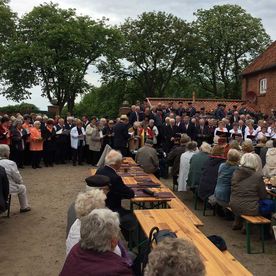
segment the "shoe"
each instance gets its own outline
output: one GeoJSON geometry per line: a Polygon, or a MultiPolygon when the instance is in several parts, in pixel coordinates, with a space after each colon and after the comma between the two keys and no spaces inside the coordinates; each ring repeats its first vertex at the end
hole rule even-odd
{"type": "Polygon", "coordinates": [[[34,169],[38,168],[36,166],[32,166],[33,170],[34,169]]]}
{"type": "Polygon", "coordinates": [[[31,208],[29,207],[27,207],[23,209],[20,209],[20,213],[23,213],[31,211],[31,208]]]}
{"type": "Polygon", "coordinates": [[[53,164],[49,164],[49,167],[53,167],[54,165],[53,164]]]}

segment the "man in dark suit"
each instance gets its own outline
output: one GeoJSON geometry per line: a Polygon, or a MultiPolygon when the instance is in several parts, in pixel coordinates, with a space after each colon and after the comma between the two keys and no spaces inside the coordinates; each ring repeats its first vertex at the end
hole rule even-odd
{"type": "Polygon", "coordinates": [[[191,118],[196,114],[196,110],[192,103],[193,102],[189,102],[188,104],[187,113],[191,118]]]}
{"type": "Polygon", "coordinates": [[[184,116],[183,120],[179,128],[180,128],[181,132],[182,133],[186,133],[191,139],[191,140],[195,141],[196,139],[196,129],[194,124],[190,121],[190,117],[188,116],[184,116]]]}
{"type": "Polygon", "coordinates": [[[127,148],[128,140],[131,136],[128,132],[128,118],[126,115],[122,115],[118,124],[115,125],[113,129],[114,137],[114,141],[113,139],[114,145],[114,149],[120,151],[124,157],[128,155],[128,150],[127,148]]]}
{"type": "Polygon", "coordinates": [[[199,120],[199,124],[196,128],[196,140],[198,144],[199,147],[202,143],[204,141],[208,142],[209,136],[210,135],[208,125],[207,127],[205,120],[203,119],[201,119],[199,120]]]}
{"type": "Polygon", "coordinates": [[[181,101],[179,101],[178,104],[178,109],[176,111],[176,115],[183,117],[182,116],[185,112],[185,110],[183,106],[183,102],[181,101]]]}
{"type": "Polygon", "coordinates": [[[122,177],[118,175],[116,171],[120,169],[122,160],[122,155],[118,152],[112,149],[107,155],[105,159],[105,166],[98,169],[95,175],[103,175],[109,177],[110,181],[110,191],[107,193],[106,206],[113,211],[119,213],[122,232],[127,241],[129,237],[129,233],[135,231],[138,225],[136,220],[131,211],[126,209],[122,207],[121,203],[122,199],[129,199],[134,198],[135,195],[133,190],[125,185],[123,182],[122,177]]]}
{"type": "Polygon", "coordinates": [[[171,150],[174,145],[174,141],[176,137],[176,135],[179,131],[179,129],[175,124],[175,119],[169,119],[169,124],[165,125],[164,128],[164,134],[163,132],[164,137],[163,146],[163,150],[167,153],[171,150]]]}
{"type": "Polygon", "coordinates": [[[133,122],[140,121],[140,107],[138,107],[134,105],[131,107],[131,111],[129,115],[129,123],[131,126],[135,123],[133,122]]]}

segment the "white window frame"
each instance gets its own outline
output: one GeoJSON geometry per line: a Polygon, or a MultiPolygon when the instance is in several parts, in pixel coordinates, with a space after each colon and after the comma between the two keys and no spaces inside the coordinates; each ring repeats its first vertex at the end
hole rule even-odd
{"type": "Polygon", "coordinates": [[[259,85],[260,94],[263,95],[261,94],[266,94],[267,90],[267,80],[268,79],[264,78],[260,80],[259,85]]]}

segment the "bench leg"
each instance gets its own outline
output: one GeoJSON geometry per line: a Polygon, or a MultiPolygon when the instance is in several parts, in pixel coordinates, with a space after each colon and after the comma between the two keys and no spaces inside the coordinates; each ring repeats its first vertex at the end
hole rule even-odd
{"type": "Polygon", "coordinates": [[[11,194],[9,194],[8,200],[8,204],[7,217],[8,219],[10,217],[10,213],[11,203],[11,194]]]}
{"type": "Polygon", "coordinates": [[[266,252],[265,251],[264,246],[264,224],[261,224],[260,227],[261,236],[262,248],[262,253],[266,252]]]}
{"type": "Polygon", "coordinates": [[[251,254],[251,250],[250,235],[250,223],[246,222],[246,236],[247,252],[249,254],[251,254]]]}

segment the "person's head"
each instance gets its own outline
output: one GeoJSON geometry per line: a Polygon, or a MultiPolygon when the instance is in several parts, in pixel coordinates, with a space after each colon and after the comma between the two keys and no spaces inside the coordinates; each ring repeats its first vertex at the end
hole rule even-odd
{"type": "Polygon", "coordinates": [[[79,128],[83,127],[82,126],[82,121],[80,119],[76,119],[75,122],[76,126],[79,128]]]}
{"type": "Polygon", "coordinates": [[[58,123],[60,126],[64,126],[64,119],[62,118],[61,117],[58,121],[58,123]]]}
{"type": "Polygon", "coordinates": [[[14,124],[13,124],[15,128],[21,129],[22,128],[22,124],[23,124],[22,120],[18,119],[17,118],[14,122],[14,124]]]}
{"type": "Polygon", "coordinates": [[[193,141],[191,141],[187,143],[186,148],[187,151],[196,151],[197,149],[197,142],[193,141]]]}
{"type": "Polygon", "coordinates": [[[187,134],[181,134],[180,143],[181,145],[185,145],[192,140],[191,139],[187,134]]]}
{"type": "Polygon", "coordinates": [[[131,111],[134,112],[135,112],[136,108],[136,106],[134,105],[131,106],[131,111]]]}
{"type": "Polygon", "coordinates": [[[170,123],[170,117],[166,117],[165,119],[165,123],[168,124],[170,123]]]}
{"type": "Polygon", "coordinates": [[[48,116],[47,115],[43,115],[42,120],[45,124],[48,120],[48,116]]]}
{"type": "Polygon", "coordinates": [[[97,174],[95,174],[95,175],[87,177],[85,180],[86,184],[86,190],[100,189],[101,190],[106,194],[109,192],[110,184],[110,178],[106,176],[97,174]]]}
{"type": "Polygon", "coordinates": [[[256,171],[259,165],[258,159],[257,158],[255,154],[251,153],[246,153],[244,154],[243,154],[240,161],[240,165],[243,167],[249,168],[254,170],[256,171]]]}
{"type": "Polygon", "coordinates": [[[68,116],[67,119],[67,123],[71,125],[73,123],[73,119],[75,119],[71,116],[68,116]]]}
{"type": "Polygon", "coordinates": [[[238,123],[233,123],[233,130],[236,131],[237,131],[238,127],[239,127],[238,123]]]}
{"type": "Polygon", "coordinates": [[[99,252],[113,251],[118,243],[120,232],[120,225],[118,213],[113,212],[108,209],[94,209],[90,214],[81,218],[80,239],[80,247],[85,250],[91,250],[99,252]]]}
{"type": "Polygon", "coordinates": [[[118,151],[112,150],[106,155],[105,160],[105,165],[111,166],[112,167],[116,170],[117,170],[121,167],[122,159],[123,158],[121,153],[118,151]]]}
{"type": "Polygon", "coordinates": [[[54,120],[51,118],[46,121],[47,126],[53,127],[54,123],[54,120]]]}
{"type": "Polygon", "coordinates": [[[141,123],[137,121],[133,123],[133,127],[134,129],[138,129],[140,127],[141,123]]]}
{"type": "Polygon", "coordinates": [[[215,145],[212,149],[211,154],[214,156],[224,156],[224,149],[223,147],[219,145],[215,145]]]}
{"type": "Polygon", "coordinates": [[[112,128],[114,125],[114,121],[113,120],[109,120],[108,123],[109,128],[112,128]]]}
{"type": "Polygon", "coordinates": [[[208,142],[203,142],[200,147],[200,151],[210,154],[212,149],[210,144],[206,143],[208,142]]]}
{"type": "Polygon", "coordinates": [[[189,123],[190,119],[190,117],[188,116],[184,116],[183,120],[185,124],[189,123]]]}
{"type": "Polygon", "coordinates": [[[239,143],[237,140],[232,140],[229,144],[229,148],[231,149],[235,149],[239,151],[241,150],[239,143]]]}
{"type": "Polygon", "coordinates": [[[88,120],[88,116],[84,115],[83,117],[82,115],[82,120],[85,124],[88,120]]]}
{"type": "Polygon", "coordinates": [[[5,127],[8,127],[10,119],[8,117],[4,116],[1,118],[1,125],[5,127]]]}
{"type": "Polygon", "coordinates": [[[175,119],[171,118],[170,121],[170,126],[174,126],[175,124],[175,119]]]}
{"type": "Polygon", "coordinates": [[[151,139],[147,139],[145,143],[145,147],[146,146],[152,147],[153,145],[153,140],[151,139]]]}
{"type": "Polygon", "coordinates": [[[232,165],[238,165],[239,162],[241,157],[241,153],[237,150],[235,149],[231,149],[228,151],[227,158],[227,163],[231,164],[232,165]]]}
{"type": "Polygon", "coordinates": [[[181,121],[181,116],[177,115],[176,118],[176,123],[180,123],[181,121]]]}
{"type": "Polygon", "coordinates": [[[41,125],[41,122],[39,121],[35,121],[34,124],[33,124],[36,129],[39,129],[41,125]]]}
{"type": "Polygon", "coordinates": [[[125,124],[128,124],[129,121],[127,115],[121,115],[120,117],[120,121],[125,124]]]}
{"type": "Polygon", "coordinates": [[[10,154],[10,149],[8,145],[4,144],[0,144],[0,158],[9,158],[10,154]]]}
{"type": "Polygon", "coordinates": [[[206,125],[205,124],[205,119],[200,119],[199,121],[199,125],[202,126],[206,125]]]}
{"type": "Polygon", "coordinates": [[[135,110],[138,114],[140,111],[140,106],[136,105],[135,108],[135,110]]]}
{"type": "Polygon", "coordinates": [[[259,139],[259,143],[261,144],[265,144],[267,141],[267,137],[265,135],[261,135],[261,137],[259,139]]]}
{"type": "Polygon", "coordinates": [[[89,214],[92,210],[97,209],[105,208],[105,204],[106,196],[102,190],[98,189],[94,189],[88,191],[79,193],[77,197],[75,203],[75,207],[76,215],[79,219],[80,218],[89,214]]]}
{"type": "Polygon", "coordinates": [[[220,128],[225,128],[225,122],[223,121],[219,121],[218,126],[220,128]]]}
{"type": "Polygon", "coordinates": [[[154,122],[155,123],[153,119],[150,119],[149,122],[149,126],[152,127],[154,126],[154,122]]]}
{"type": "Polygon", "coordinates": [[[254,151],[254,149],[252,141],[249,139],[247,140],[245,140],[242,144],[242,151],[245,153],[250,153],[254,151]]]}
{"type": "Polygon", "coordinates": [[[203,261],[200,256],[199,252],[193,243],[190,241],[178,238],[166,238],[155,247],[149,255],[148,263],[145,269],[145,276],[155,276],[164,275],[171,276],[182,275],[201,276],[205,275],[205,267],[203,261]]]}

